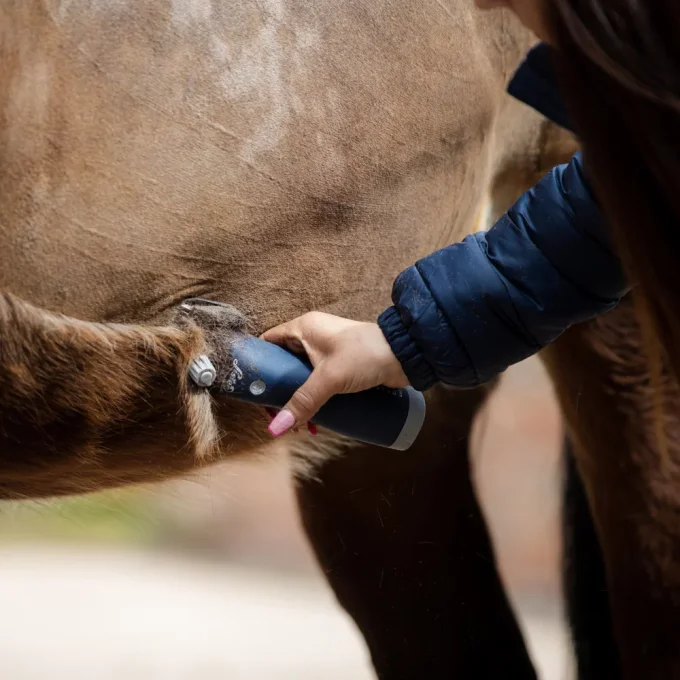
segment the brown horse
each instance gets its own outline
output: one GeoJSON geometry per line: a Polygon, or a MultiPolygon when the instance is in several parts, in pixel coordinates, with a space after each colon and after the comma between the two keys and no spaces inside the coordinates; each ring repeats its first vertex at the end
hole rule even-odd
{"type": "MultiPolygon", "coordinates": [[[[0,291],[0,497],[31,498],[83,492],[167,477],[223,459],[252,452],[262,444],[266,421],[260,410],[192,389],[186,378],[188,360],[207,347],[227,362],[234,332],[258,332],[313,308],[370,320],[388,303],[392,277],[413,260],[478,228],[489,196],[497,212],[574,149],[574,141],[504,94],[504,84],[533,40],[509,15],[477,15],[468,1],[265,0],[255,3],[207,0],[88,2],[80,0],[0,0],[0,291]],[[181,312],[180,302],[191,295],[220,300],[233,306],[181,312]]],[[[490,541],[470,478],[468,447],[471,422],[490,391],[486,388],[470,391],[433,390],[426,429],[407,455],[351,444],[325,432],[312,444],[306,437],[291,441],[297,467],[316,471],[298,486],[303,522],[333,588],[366,637],[380,678],[535,677],[494,565],[490,541]]],[[[610,672],[621,648],[626,677],[672,677],[679,661],[674,642],[678,502],[674,496],[676,468],[661,469],[648,422],[648,386],[630,314],[624,307],[617,314],[566,335],[548,354],[588,494],[582,509],[596,527],[589,556],[602,544],[604,563],[590,572],[606,583],[616,626],[604,654],[582,654],[585,672],[603,662],[610,672]]],[[[598,590],[607,631],[607,603],[598,590]]],[[[572,597],[589,593],[578,581],[572,597]]]]}

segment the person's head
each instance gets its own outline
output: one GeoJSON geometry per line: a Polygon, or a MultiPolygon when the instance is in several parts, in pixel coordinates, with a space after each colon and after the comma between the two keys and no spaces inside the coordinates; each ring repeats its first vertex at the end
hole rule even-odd
{"type": "Polygon", "coordinates": [[[561,81],[563,94],[582,144],[589,177],[609,224],[615,245],[632,283],[637,284],[641,324],[653,339],[651,360],[666,354],[676,375],[680,377],[680,40],[680,2],[672,0],[476,0],[479,7],[506,6],[515,11],[521,20],[556,47],[556,65],[561,81]]]}

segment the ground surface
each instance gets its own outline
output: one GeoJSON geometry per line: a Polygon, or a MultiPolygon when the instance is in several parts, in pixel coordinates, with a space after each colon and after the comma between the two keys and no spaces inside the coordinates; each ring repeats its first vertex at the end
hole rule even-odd
{"type": "MultiPolygon", "coordinates": [[[[0,548],[0,672],[3,680],[274,680],[369,680],[373,678],[362,641],[320,580],[201,563],[146,552],[52,548],[26,545],[0,548]]],[[[528,626],[536,656],[546,680],[563,680],[564,652],[558,622],[552,617],[532,616],[528,626]]]]}

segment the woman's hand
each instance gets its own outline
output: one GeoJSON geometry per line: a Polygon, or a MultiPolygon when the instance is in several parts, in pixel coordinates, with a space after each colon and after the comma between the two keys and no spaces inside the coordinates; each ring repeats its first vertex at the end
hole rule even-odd
{"type": "Polygon", "coordinates": [[[262,339],[283,346],[297,353],[306,353],[314,367],[314,371],[304,385],[299,388],[289,402],[270,424],[269,430],[273,436],[278,437],[294,427],[311,419],[320,408],[335,394],[360,392],[380,385],[395,388],[402,388],[408,386],[408,380],[378,325],[373,323],[362,323],[314,311],[263,333],[262,339]]]}

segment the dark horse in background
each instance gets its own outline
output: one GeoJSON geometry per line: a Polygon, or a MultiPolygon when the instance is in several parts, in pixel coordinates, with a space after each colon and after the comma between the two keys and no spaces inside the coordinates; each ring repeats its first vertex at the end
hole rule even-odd
{"type": "MultiPolygon", "coordinates": [[[[209,346],[228,361],[230,340],[236,332],[258,332],[313,308],[370,320],[388,304],[392,277],[416,259],[481,227],[488,204],[498,214],[552,166],[569,158],[576,142],[506,95],[503,89],[533,40],[508,14],[476,14],[469,0],[262,0],[246,3],[229,0],[0,0],[0,497],[42,498],[164,478],[261,448],[265,419],[259,410],[192,389],[186,379],[187,361],[209,346]],[[231,304],[231,308],[178,313],[181,300],[195,295],[231,304]]],[[[330,434],[290,440],[303,522],[331,586],[362,630],[380,678],[534,678],[534,671],[496,570],[490,540],[471,480],[468,450],[471,424],[492,387],[468,391],[432,390],[426,427],[412,451],[402,455],[348,442],[330,434]]],[[[656,449],[649,380],[633,315],[625,303],[613,315],[570,331],[546,353],[572,442],[566,493],[568,597],[582,678],[680,678],[678,631],[680,519],[677,446],[665,467],[656,449]]],[[[677,401],[677,386],[669,378],[666,396],[677,401]]],[[[668,419],[669,439],[678,442],[676,424],[668,419]]]]}

